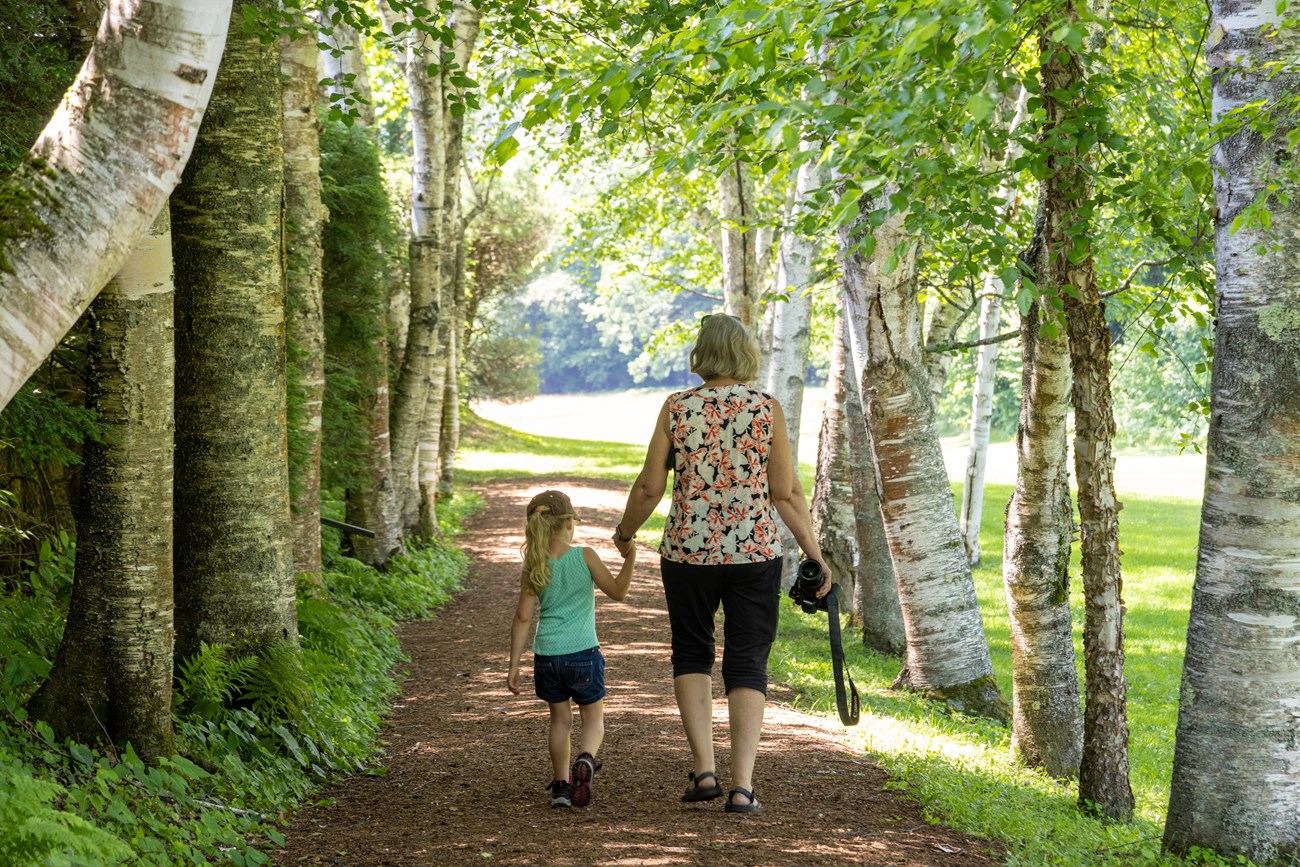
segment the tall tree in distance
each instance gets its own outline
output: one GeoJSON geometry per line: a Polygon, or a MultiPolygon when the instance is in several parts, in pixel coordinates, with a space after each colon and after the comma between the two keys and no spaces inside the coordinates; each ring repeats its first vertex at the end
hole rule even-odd
{"type": "Polygon", "coordinates": [[[152,759],[173,752],[171,712],[174,637],[172,519],[173,451],[173,376],[171,235],[166,209],[120,271],[95,300],[90,312],[89,402],[111,435],[86,444],[78,509],[75,584],[63,637],[51,674],[28,704],[33,715],[48,722],[59,736],[90,744],[105,739],[117,746],[130,742],[141,756],[152,759]]]}
{"type": "Polygon", "coordinates": [[[127,258],[163,208],[189,156],[210,96],[229,25],[231,3],[218,0],[165,0],[145,6],[123,0],[110,2],[89,58],[27,158],[0,186],[5,203],[0,234],[0,408],[7,404],[127,258]]]}
{"type": "Polygon", "coordinates": [[[1113,443],[1115,423],[1111,391],[1110,336],[1093,260],[1091,214],[1095,210],[1087,165],[1091,144],[1105,124],[1105,107],[1089,103],[1085,59],[1058,36],[1083,28],[1073,0],[1066,0],[1040,22],[1040,71],[1045,117],[1042,136],[1047,162],[1043,189],[1051,287],[1064,306],[1072,372],[1072,402],[1075,418],[1074,460],[1078,488],[1085,611],[1084,640],[1085,686],[1084,740],[1079,782],[1081,806],[1110,818],[1125,821],[1131,817],[1134,803],[1129,777],[1121,564],[1118,537],[1119,502],[1115,494],[1113,443]]]}
{"type": "Polygon", "coordinates": [[[297,637],[287,466],[285,336],[281,219],[284,168],[280,64],[277,47],[241,26],[246,14],[274,14],[275,0],[245,0],[232,12],[234,23],[201,137],[171,203],[176,285],[176,432],[175,545],[185,558],[176,580],[177,657],[182,660],[198,650],[201,642],[226,644],[245,652],[297,637]]]}
{"type": "Polygon", "coordinates": [[[720,245],[723,273],[723,286],[726,312],[736,316],[757,336],[761,325],[759,275],[758,226],[759,220],[752,166],[739,159],[732,159],[718,175],[718,211],[721,224],[720,245]]]}
{"type": "Polygon", "coordinates": [[[1300,716],[1300,480],[1294,465],[1300,449],[1300,319],[1300,284],[1296,272],[1296,240],[1300,235],[1300,184],[1293,166],[1298,126],[1292,107],[1299,88],[1300,32],[1292,25],[1278,28],[1281,8],[1272,3],[1217,0],[1211,4],[1211,35],[1208,49],[1214,116],[1233,124],[1233,111],[1266,110],[1260,128],[1247,121],[1216,142],[1212,155],[1215,200],[1216,320],[1206,478],[1196,572],[1187,637],[1165,845],[1178,854],[1199,846],[1264,865],[1293,864],[1300,855],[1300,786],[1296,739],[1300,716]]]}

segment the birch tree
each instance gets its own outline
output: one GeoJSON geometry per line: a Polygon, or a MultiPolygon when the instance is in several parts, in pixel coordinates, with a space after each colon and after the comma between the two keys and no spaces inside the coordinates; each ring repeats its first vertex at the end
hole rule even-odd
{"type": "Polygon", "coordinates": [[[1110,336],[1097,283],[1092,247],[1091,213],[1094,209],[1087,165],[1091,137],[1083,133],[1104,124],[1104,108],[1088,104],[1084,60],[1056,35],[1080,26],[1078,9],[1068,0],[1055,8],[1059,17],[1042,19],[1039,42],[1044,112],[1043,141],[1047,168],[1042,193],[1046,208],[1050,280],[1064,307],[1073,378],[1071,396],[1075,419],[1074,457],[1081,525],[1082,572],[1085,602],[1084,649],[1086,695],[1079,798],[1082,806],[1113,819],[1126,820],[1132,816],[1133,798],[1129,778],[1121,564],[1118,537],[1119,503],[1115,495],[1113,441],[1115,424],[1111,393],[1110,336]]]}
{"type": "Polygon", "coordinates": [[[759,306],[760,299],[756,193],[751,166],[736,158],[718,176],[719,217],[721,225],[719,242],[723,268],[724,310],[736,316],[756,335],[761,325],[759,306]]]}
{"type": "Polygon", "coordinates": [[[30,712],[51,724],[58,736],[83,742],[131,743],[143,758],[152,758],[173,753],[171,698],[174,624],[173,611],[172,489],[173,481],[173,292],[170,225],[165,209],[118,273],[93,302],[90,315],[88,404],[95,409],[110,435],[85,445],[78,515],[75,582],[63,637],[50,675],[29,703],[30,712]]]}
{"type": "Polygon", "coordinates": [[[1296,743],[1300,717],[1300,478],[1295,471],[1300,419],[1295,397],[1300,391],[1300,325],[1295,312],[1300,302],[1295,245],[1300,226],[1298,179],[1288,159],[1294,154],[1297,126],[1292,107],[1299,88],[1300,33],[1294,26],[1277,28],[1280,16],[1275,3],[1217,0],[1211,4],[1211,35],[1207,51],[1212,77],[1213,117],[1227,127],[1211,153],[1215,199],[1216,322],[1206,480],[1182,684],[1165,846],[1181,854],[1196,845],[1263,864],[1292,864],[1300,853],[1300,779],[1296,743]],[[1258,125],[1249,121],[1261,105],[1267,113],[1258,125]]]}
{"type": "Polygon", "coordinates": [[[110,2],[89,57],[26,159],[0,186],[4,214],[0,242],[0,407],[5,406],[127,258],[163,208],[190,155],[212,88],[229,26],[230,3],[219,0],[164,0],[145,6],[125,0],[110,2]]]}
{"type": "Polygon", "coordinates": [[[274,0],[247,0],[234,9],[235,21],[199,142],[171,202],[176,284],[176,437],[175,544],[186,560],[176,579],[176,651],[182,659],[198,651],[201,642],[227,644],[245,652],[297,637],[286,443],[285,317],[281,255],[281,209],[284,168],[280,67],[277,47],[242,29],[245,12],[274,13],[274,0]]]}
{"type": "Polygon", "coordinates": [[[295,385],[302,403],[289,422],[295,426],[300,460],[291,477],[294,571],[321,578],[320,477],[322,410],[325,385],[321,231],[327,216],[321,200],[320,154],[320,128],[316,110],[319,54],[314,38],[288,33],[280,39],[280,59],[283,78],[285,260],[288,356],[296,370],[295,385]]]}
{"type": "MultiPolygon", "coordinates": [[[[1016,436],[1017,468],[1015,488],[1007,510],[1004,535],[1003,576],[1008,605],[1013,677],[1012,750],[1027,766],[1040,766],[1056,778],[1073,777],[1079,770],[1082,747],[1082,722],[1070,607],[1069,572],[1073,518],[1068,469],[1067,426],[1071,383],[1068,341],[1055,316],[1045,313],[1046,301],[1036,300],[1020,319],[1022,363],[1021,411],[1016,436]]],[[[1027,262],[1028,272],[1038,284],[1045,284],[1050,267],[1047,254],[1045,208],[1041,204],[1027,262]]]]}
{"type": "Polygon", "coordinates": [[[880,486],[881,510],[895,571],[907,640],[907,660],[895,685],[925,693],[963,711],[1005,720],[1009,710],[995,682],[970,568],[962,552],[955,510],[939,443],[922,354],[915,280],[916,241],[906,231],[903,214],[893,211],[888,192],[877,199],[859,198],[859,222],[842,227],[836,232],[842,258],[846,323],[850,333],[853,361],[880,486]],[[870,259],[862,254],[858,226],[867,225],[876,209],[886,214],[873,233],[870,259]]]}
{"type": "MultiPolygon", "coordinates": [[[[990,270],[983,277],[978,324],[978,339],[982,342],[977,350],[976,367],[968,441],[968,449],[959,522],[966,553],[972,567],[980,563],[979,535],[984,497],[985,475],[1000,343],[995,341],[1001,326],[1001,299],[999,275],[990,270]]],[[[1003,161],[1003,179],[996,196],[999,201],[997,221],[1000,226],[1008,226],[1015,216],[1019,195],[1012,169],[1022,151],[1017,138],[1017,130],[1027,114],[1028,90],[1022,86],[1015,104],[1014,113],[1009,125],[1008,141],[1003,161]]]]}
{"type": "Polygon", "coordinates": [[[379,6],[389,33],[407,32],[408,36],[402,65],[408,92],[413,155],[408,265],[410,303],[405,338],[391,405],[392,460],[403,527],[408,531],[418,530],[421,513],[431,514],[436,491],[420,484],[421,444],[431,431],[427,421],[436,416],[440,427],[442,393],[433,381],[437,373],[439,323],[442,303],[441,261],[445,195],[446,133],[442,78],[428,67],[441,67],[442,53],[438,39],[413,16],[437,13],[421,3],[405,17],[400,16],[384,1],[379,6]]]}

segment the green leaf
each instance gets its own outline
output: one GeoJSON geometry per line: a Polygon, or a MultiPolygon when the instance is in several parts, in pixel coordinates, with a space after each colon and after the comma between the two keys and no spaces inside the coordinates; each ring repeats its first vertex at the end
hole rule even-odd
{"type": "Polygon", "coordinates": [[[966,104],[966,110],[977,123],[983,122],[989,115],[997,103],[993,98],[982,92],[978,92],[969,97],[966,104]]]}

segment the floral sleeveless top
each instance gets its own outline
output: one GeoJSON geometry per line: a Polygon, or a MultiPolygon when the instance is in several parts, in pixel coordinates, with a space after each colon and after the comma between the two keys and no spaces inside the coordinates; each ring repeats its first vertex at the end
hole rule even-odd
{"type": "Polygon", "coordinates": [[[667,401],[674,481],[671,505],[659,552],[668,561],[702,565],[715,565],[767,561],[781,556],[781,545],[770,502],[767,471],[773,424],[773,398],[743,384],[701,387],[672,394],[667,401]]]}

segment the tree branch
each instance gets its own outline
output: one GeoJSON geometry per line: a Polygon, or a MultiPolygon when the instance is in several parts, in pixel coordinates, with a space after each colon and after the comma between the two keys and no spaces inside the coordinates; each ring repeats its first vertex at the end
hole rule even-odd
{"type": "Polygon", "coordinates": [[[1019,329],[991,337],[969,342],[944,344],[937,344],[926,349],[927,352],[948,352],[980,347],[981,346],[1004,342],[1019,338],[1022,332],[1019,329]]]}

